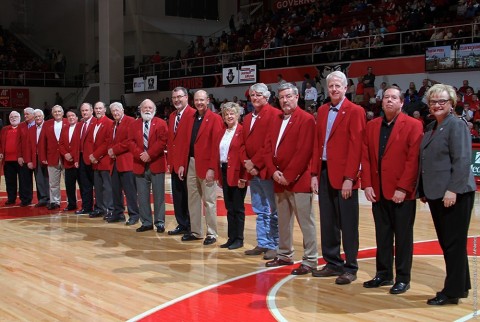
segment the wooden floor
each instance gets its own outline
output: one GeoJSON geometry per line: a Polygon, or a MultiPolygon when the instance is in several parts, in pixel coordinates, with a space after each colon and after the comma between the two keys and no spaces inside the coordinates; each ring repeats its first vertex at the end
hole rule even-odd
{"type": "MultiPolygon", "coordinates": [[[[396,319],[403,321],[452,321],[471,318],[476,305],[476,288],[458,306],[432,307],[424,303],[443,286],[444,264],[435,243],[420,243],[413,264],[411,288],[407,293],[395,296],[388,294],[388,288],[364,289],[361,284],[375,274],[374,248],[375,244],[374,226],[369,205],[361,193],[360,215],[360,268],[357,281],[347,286],[334,285],[334,279],[323,279],[306,276],[295,277],[288,274],[292,267],[265,270],[263,258],[243,256],[244,250],[255,246],[255,216],[247,216],[245,230],[246,248],[232,251],[218,248],[226,239],[226,216],[218,217],[220,238],[217,244],[204,247],[201,241],[181,242],[179,237],[153,232],[135,233],[135,227],[128,227],[121,223],[107,224],[101,219],[60,212],[50,214],[40,213],[33,207],[8,209],[16,218],[0,220],[0,321],[123,321],[127,320],[164,321],[204,321],[208,320],[247,321],[253,318],[259,321],[384,321],[396,319]]],[[[421,242],[436,239],[428,207],[418,202],[414,241],[421,242]]],[[[470,228],[470,236],[478,236],[480,229],[480,196],[477,192],[470,228]]],[[[297,225],[295,229],[295,259],[300,261],[302,254],[302,237],[297,225]]],[[[471,256],[470,263],[473,284],[477,287],[479,266],[476,256],[471,256]]],[[[166,230],[175,228],[175,218],[167,215],[166,230]]],[[[314,205],[318,223],[318,204],[314,205]]],[[[0,191],[6,191],[2,181],[0,191]]],[[[7,210],[0,208],[0,215],[7,210]]],[[[166,210],[172,210],[170,203],[166,210]]]]}

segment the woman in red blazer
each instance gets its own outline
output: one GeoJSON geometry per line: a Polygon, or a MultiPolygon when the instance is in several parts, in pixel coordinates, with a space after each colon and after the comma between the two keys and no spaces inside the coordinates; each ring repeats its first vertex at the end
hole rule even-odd
{"type": "Polygon", "coordinates": [[[246,186],[246,173],[242,163],[241,156],[245,149],[242,130],[242,125],[238,124],[238,120],[240,115],[240,108],[238,104],[231,102],[226,102],[224,106],[222,113],[226,126],[224,134],[218,138],[218,142],[215,146],[217,149],[218,173],[222,173],[219,177],[219,183],[223,189],[224,200],[227,211],[228,233],[228,241],[220,246],[222,248],[235,249],[243,247],[245,216],[245,212],[244,201],[247,189],[246,186]]]}

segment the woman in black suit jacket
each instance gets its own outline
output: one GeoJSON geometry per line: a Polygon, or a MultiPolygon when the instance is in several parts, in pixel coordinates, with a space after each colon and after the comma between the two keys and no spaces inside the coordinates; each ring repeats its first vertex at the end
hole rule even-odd
{"type": "Polygon", "coordinates": [[[459,298],[468,297],[468,291],[471,287],[466,246],[467,246],[467,238],[476,187],[473,175],[470,168],[471,156],[471,137],[465,123],[451,114],[456,102],[456,93],[452,86],[441,84],[436,84],[427,91],[426,96],[431,114],[436,119],[427,128],[420,147],[419,194],[423,202],[428,202],[440,245],[443,251],[446,265],[446,277],[443,290],[437,293],[435,297],[428,300],[426,304],[433,305],[458,304],[459,298]]]}

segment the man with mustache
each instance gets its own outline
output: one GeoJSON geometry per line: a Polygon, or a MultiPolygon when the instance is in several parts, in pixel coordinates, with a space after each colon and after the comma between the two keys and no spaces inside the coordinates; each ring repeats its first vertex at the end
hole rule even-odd
{"type": "Polygon", "coordinates": [[[168,128],[165,121],[155,116],[156,110],[156,106],[153,101],[149,99],[145,99],[140,105],[141,118],[131,123],[130,130],[128,135],[130,151],[133,155],[133,171],[137,188],[138,199],[140,218],[142,225],[135,230],[138,232],[151,231],[155,225],[157,233],[163,233],[165,230],[165,173],[166,171],[165,152],[168,133],[168,128]],[[152,218],[150,196],[151,189],[153,191],[154,213],[152,218]]]}

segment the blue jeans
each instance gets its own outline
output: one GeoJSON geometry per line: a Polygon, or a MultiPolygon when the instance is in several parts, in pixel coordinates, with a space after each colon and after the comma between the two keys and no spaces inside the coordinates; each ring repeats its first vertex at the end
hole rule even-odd
{"type": "Polygon", "coordinates": [[[257,243],[259,247],[271,249],[277,249],[279,237],[278,230],[278,218],[274,194],[273,180],[262,180],[256,176],[251,179],[250,184],[251,199],[253,211],[257,214],[256,227],[257,239],[257,243]]]}

